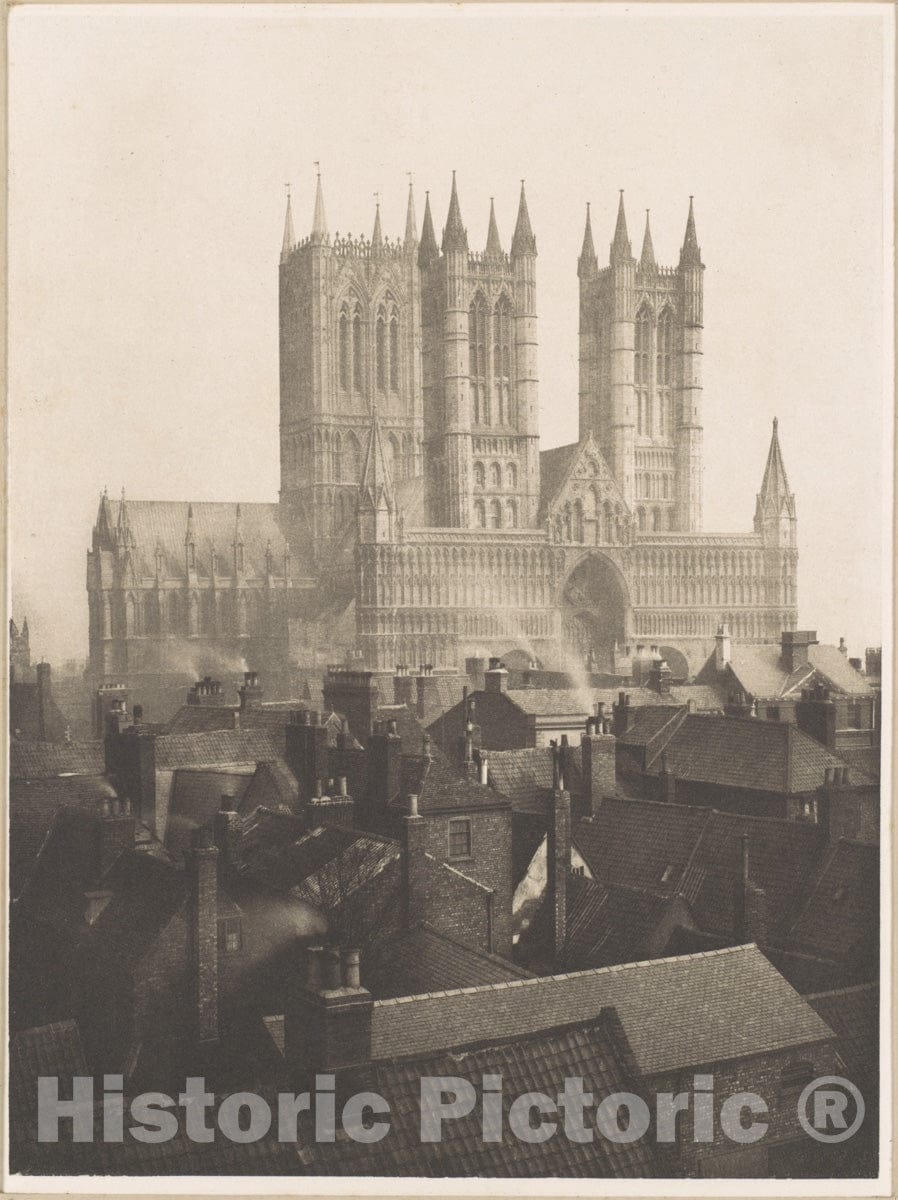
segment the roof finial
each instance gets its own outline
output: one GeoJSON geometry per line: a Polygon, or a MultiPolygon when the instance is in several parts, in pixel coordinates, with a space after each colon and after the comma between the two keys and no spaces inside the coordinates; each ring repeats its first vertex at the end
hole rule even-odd
{"type": "Polygon", "coordinates": [[[316,161],[315,165],[317,173],[316,195],[311,236],[310,240],[313,245],[322,245],[328,241],[328,233],[321,180],[320,163],[316,161]]]}
{"type": "Polygon", "coordinates": [[[627,260],[632,260],[632,250],[627,229],[624,201],[624,191],[620,188],[619,195],[619,204],[614,236],[611,246],[610,258],[612,263],[627,260]]]}
{"type": "Polygon", "coordinates": [[[466,231],[462,222],[456,184],[456,173],[453,169],[452,176],[452,184],[449,210],[443,235],[442,248],[443,252],[467,252],[468,247],[466,231]]]}
{"type": "Polygon", "coordinates": [[[425,191],[425,208],[418,257],[418,265],[423,268],[427,268],[440,256],[435,237],[429,196],[430,192],[425,191]]]}
{"type": "Polygon", "coordinates": [[[529,216],[525,190],[525,181],[521,178],[521,187],[517,219],[511,247],[512,256],[536,256],[536,240],[533,234],[529,216]]]}
{"type": "Polygon", "coordinates": [[[291,192],[291,186],[289,182],[285,184],[287,195],[285,221],[281,255],[281,262],[284,262],[292,251],[295,245],[295,239],[292,215],[291,192]]]}
{"type": "Polygon", "coordinates": [[[652,270],[656,265],[651,233],[650,226],[650,211],[647,207],[646,216],[644,238],[639,267],[643,270],[652,270]]]}
{"type": "Polygon", "coordinates": [[[690,195],[687,222],[683,245],[680,254],[680,267],[702,267],[700,249],[697,241],[693,203],[694,196],[690,195]]]}
{"type": "Polygon", "coordinates": [[[594,274],[598,268],[591,227],[591,206],[587,200],[586,209],[586,218],[583,241],[578,266],[578,276],[582,277],[587,274],[594,274]]]}
{"type": "Polygon", "coordinates": [[[417,243],[417,226],[414,201],[413,184],[412,172],[408,170],[407,174],[409,181],[408,200],[405,233],[405,246],[407,250],[413,248],[417,243]]]}
{"type": "Polygon", "coordinates": [[[486,255],[492,257],[499,257],[502,253],[502,249],[495,215],[494,202],[494,198],[490,197],[490,211],[488,229],[488,234],[486,244],[486,255]]]}

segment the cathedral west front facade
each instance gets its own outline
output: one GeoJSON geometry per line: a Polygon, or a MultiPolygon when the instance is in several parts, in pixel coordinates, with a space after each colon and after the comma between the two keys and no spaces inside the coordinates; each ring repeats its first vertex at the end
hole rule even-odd
{"type": "Polygon", "coordinates": [[[278,503],[234,505],[102,499],[88,557],[91,674],[100,681],[132,684],[169,672],[196,674],[232,662],[275,671],[291,660],[309,666],[313,647],[348,653],[371,670],[392,670],[397,663],[459,667],[467,656],[520,651],[555,668],[578,662],[625,674],[637,641],[656,643],[679,675],[696,668],[724,622],[735,637],[771,642],[796,625],[796,518],[775,426],[750,533],[713,535],[702,529],[702,389],[703,267],[691,204],[677,265],[658,265],[647,222],[639,259],[633,255],[621,196],[607,264],[598,265],[589,211],[577,270],[580,296],[578,442],[540,452],[536,247],[523,186],[514,234],[506,251],[492,209],[485,248],[470,248],[454,177],[449,210],[438,242],[428,195],[420,233],[410,188],[404,239],[391,241],[383,233],[378,209],[371,238],[330,234],[319,178],[310,233],[297,241],[289,199],[280,262],[280,494],[278,503]]]}

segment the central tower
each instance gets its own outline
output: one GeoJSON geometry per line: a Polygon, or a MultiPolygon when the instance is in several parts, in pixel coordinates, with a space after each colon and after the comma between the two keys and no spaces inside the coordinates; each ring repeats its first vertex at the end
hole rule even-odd
{"type": "Polygon", "coordinates": [[[641,531],[699,531],[702,524],[702,448],[701,381],[703,273],[691,198],[684,240],[677,267],[660,266],[655,259],[648,213],[640,259],[633,257],[621,192],[608,266],[599,271],[588,210],[578,270],[580,285],[580,439],[593,432],[641,531]]]}

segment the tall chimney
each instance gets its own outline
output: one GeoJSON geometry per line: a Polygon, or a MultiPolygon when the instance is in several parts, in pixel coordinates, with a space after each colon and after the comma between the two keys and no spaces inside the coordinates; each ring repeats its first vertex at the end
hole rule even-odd
{"type": "Polygon", "coordinates": [[[401,778],[402,752],[402,741],[396,731],[396,722],[380,723],[370,735],[367,748],[368,766],[368,791],[366,799],[366,818],[368,826],[377,826],[383,819],[389,804],[399,791],[401,778]]]}
{"type": "Polygon", "coordinates": [[[616,791],[616,740],[613,735],[603,732],[603,718],[596,717],[587,722],[587,730],[581,740],[581,753],[583,788],[583,816],[595,816],[601,805],[603,796],[613,796],[616,791]]]}
{"type": "Polygon", "coordinates": [[[484,675],[484,691],[489,692],[505,692],[508,688],[508,672],[499,658],[494,657],[489,659],[489,665],[484,675]]]}
{"type": "Polygon", "coordinates": [[[297,940],[293,953],[293,972],[288,982],[285,1005],[284,1052],[291,1083],[296,1090],[309,1090],[316,1074],[331,1073],[341,1067],[368,1062],[371,1055],[371,1025],[373,1002],[370,993],[360,985],[359,954],[357,950],[324,949],[319,946],[305,947],[297,940]]]}
{"type": "Polygon", "coordinates": [[[565,948],[567,925],[567,883],[571,860],[571,818],[569,793],[561,789],[553,789],[547,803],[547,897],[551,913],[551,950],[554,962],[560,962],[565,948]]]}
{"type": "Polygon", "coordinates": [[[749,836],[746,832],[741,839],[741,861],[734,906],[735,932],[739,942],[754,942],[760,946],[766,943],[768,932],[768,911],[765,891],[754,884],[751,879],[749,836]]]}
{"type": "Polygon", "coordinates": [[[815,631],[786,630],[781,633],[781,665],[788,674],[809,667],[809,648],[819,643],[815,631]]]}
{"type": "Polygon", "coordinates": [[[234,797],[222,795],[219,810],[215,815],[213,822],[214,840],[220,856],[219,861],[222,871],[227,872],[238,865],[241,834],[241,823],[236,808],[236,801],[234,797]]]}
{"type": "Polygon", "coordinates": [[[213,845],[207,828],[198,831],[195,843],[187,853],[186,864],[188,896],[189,944],[189,961],[192,975],[194,1012],[194,1033],[200,1044],[211,1044],[217,1042],[219,1035],[218,919],[218,849],[213,845]]]}
{"type": "Polygon", "coordinates": [[[255,671],[245,671],[244,676],[244,683],[239,689],[239,697],[240,709],[244,710],[251,707],[261,707],[263,695],[262,687],[259,682],[258,675],[255,671]]]}
{"type": "Polygon", "coordinates": [[[620,691],[618,701],[612,707],[612,727],[614,736],[619,737],[626,733],[630,724],[630,711],[629,696],[624,691],[620,691]]]}
{"type": "Polygon", "coordinates": [[[326,724],[322,721],[318,713],[309,713],[299,710],[292,713],[290,721],[285,728],[286,745],[285,756],[288,765],[298,781],[300,798],[305,802],[314,795],[316,781],[327,777],[329,753],[326,724]]]}
{"type": "Polygon", "coordinates": [[[418,813],[418,796],[413,794],[408,797],[409,811],[403,820],[402,843],[402,891],[406,927],[428,920],[427,867],[425,856],[426,844],[426,826],[424,818],[418,813]]]}

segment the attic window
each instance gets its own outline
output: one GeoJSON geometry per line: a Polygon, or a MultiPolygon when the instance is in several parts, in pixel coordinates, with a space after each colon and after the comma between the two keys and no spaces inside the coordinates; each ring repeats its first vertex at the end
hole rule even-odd
{"type": "Polygon", "coordinates": [[[225,954],[231,954],[238,953],[242,946],[242,933],[240,920],[236,918],[225,918],[218,921],[219,943],[220,951],[225,954]]]}
{"type": "Polygon", "coordinates": [[[471,830],[471,821],[466,818],[456,818],[450,820],[448,826],[449,859],[471,858],[472,843],[471,830]]]}
{"type": "Polygon", "coordinates": [[[661,883],[668,883],[673,876],[674,872],[674,864],[668,864],[664,869],[661,878],[661,883]]]}

